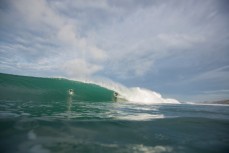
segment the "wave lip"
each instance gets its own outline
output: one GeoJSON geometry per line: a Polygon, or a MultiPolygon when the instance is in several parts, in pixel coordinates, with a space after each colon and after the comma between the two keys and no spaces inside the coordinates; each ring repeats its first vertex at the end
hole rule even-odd
{"type": "Polygon", "coordinates": [[[133,87],[129,88],[119,83],[114,82],[110,80],[100,81],[102,80],[86,80],[82,82],[91,83],[92,83],[100,86],[111,90],[118,93],[120,98],[117,99],[117,101],[124,102],[124,101],[141,104],[180,104],[180,102],[178,100],[170,98],[163,98],[162,95],[154,91],[151,91],[151,90],[138,87],[133,87]]]}

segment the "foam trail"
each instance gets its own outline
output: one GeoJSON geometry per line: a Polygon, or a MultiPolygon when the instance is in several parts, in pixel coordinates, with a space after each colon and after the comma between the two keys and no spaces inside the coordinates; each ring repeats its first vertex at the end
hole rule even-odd
{"type": "Polygon", "coordinates": [[[165,103],[176,104],[180,104],[180,102],[175,99],[170,99],[164,98],[158,93],[157,92],[142,88],[138,87],[128,88],[121,84],[110,80],[100,81],[102,80],[94,80],[89,79],[85,80],[80,80],[86,83],[91,83],[96,84],[102,87],[118,92],[121,98],[124,99],[125,99],[130,102],[142,104],[156,104],[165,103]]]}

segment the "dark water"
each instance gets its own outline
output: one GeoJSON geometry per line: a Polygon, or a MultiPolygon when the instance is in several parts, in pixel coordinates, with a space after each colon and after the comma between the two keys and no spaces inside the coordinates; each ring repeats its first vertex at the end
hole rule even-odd
{"type": "Polygon", "coordinates": [[[0,153],[57,153],[101,153],[113,152],[122,153],[167,153],[171,152],[178,153],[229,153],[229,106],[225,105],[200,105],[178,104],[169,104],[145,105],[137,103],[123,102],[114,102],[112,97],[113,91],[94,85],[60,79],[51,79],[16,76],[1,74],[0,77],[0,153]],[[68,94],[69,87],[78,93],[73,95],[68,94]]]}

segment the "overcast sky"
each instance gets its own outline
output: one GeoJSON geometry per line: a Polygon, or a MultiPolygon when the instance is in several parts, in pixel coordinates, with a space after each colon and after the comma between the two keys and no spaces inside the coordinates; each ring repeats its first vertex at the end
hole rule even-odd
{"type": "Polygon", "coordinates": [[[49,0],[0,0],[0,72],[13,74],[39,76],[52,77],[87,78],[85,77],[108,78],[129,87],[137,86],[150,89],[158,92],[166,97],[175,98],[182,101],[198,101],[220,99],[229,99],[229,4],[227,0],[154,0],[49,0]]]}

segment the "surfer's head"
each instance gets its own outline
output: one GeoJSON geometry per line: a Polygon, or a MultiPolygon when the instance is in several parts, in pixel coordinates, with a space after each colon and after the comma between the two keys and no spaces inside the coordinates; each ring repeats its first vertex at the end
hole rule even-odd
{"type": "Polygon", "coordinates": [[[74,93],[73,89],[69,89],[68,92],[70,95],[73,95],[74,93]]]}
{"type": "Polygon", "coordinates": [[[116,92],[114,92],[114,96],[117,97],[118,95],[118,93],[116,92]]]}

